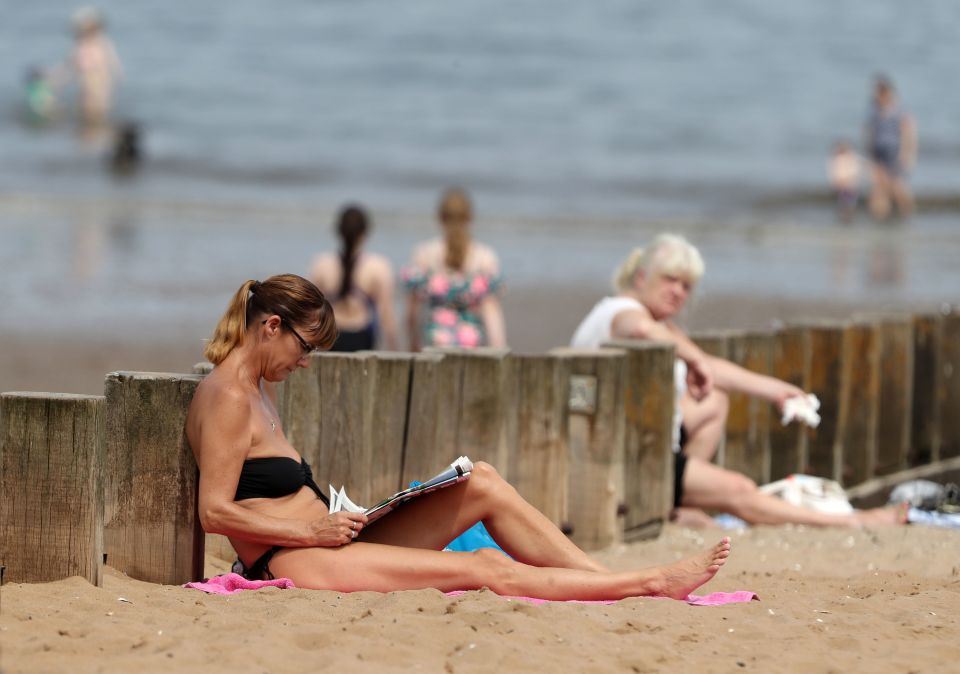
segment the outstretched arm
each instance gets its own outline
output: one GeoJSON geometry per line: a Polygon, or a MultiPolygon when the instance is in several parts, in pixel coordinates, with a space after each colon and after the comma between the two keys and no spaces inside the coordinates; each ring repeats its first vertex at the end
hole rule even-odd
{"type": "Polygon", "coordinates": [[[611,326],[611,332],[614,337],[628,339],[642,339],[667,342],[675,345],[677,356],[686,363],[689,370],[688,389],[695,399],[701,399],[711,391],[714,383],[714,378],[707,355],[675,325],[669,322],[657,322],[644,309],[630,309],[620,312],[615,316],[611,326]]]}
{"type": "Polygon", "coordinates": [[[730,361],[713,356],[707,356],[711,369],[715,376],[715,382],[718,387],[727,391],[737,391],[768,400],[782,410],[783,405],[788,398],[806,395],[803,390],[789,383],[776,378],[751,371],[730,361]]]}

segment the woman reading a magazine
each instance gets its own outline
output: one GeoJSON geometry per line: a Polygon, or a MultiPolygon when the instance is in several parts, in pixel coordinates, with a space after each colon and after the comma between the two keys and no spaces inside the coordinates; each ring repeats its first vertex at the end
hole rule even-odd
{"type": "Polygon", "coordinates": [[[228,535],[250,578],[289,577],[298,587],[344,591],[386,591],[431,588],[447,591],[487,587],[502,595],[521,595],[550,599],[613,599],[647,594],[682,598],[713,577],[726,560],[731,546],[727,538],[695,557],[661,567],[628,572],[610,572],[569,541],[546,517],[529,504],[486,463],[476,462],[469,479],[414,500],[368,526],[365,514],[341,511],[330,514],[327,499],[314,480],[309,467],[284,437],[270,388],[299,367],[308,367],[310,353],[331,348],[337,333],[331,305],[312,283],[292,274],[245,282],[233,297],[204,352],[215,368],[198,387],[186,421],[186,432],[200,469],[199,515],[205,531],[228,535]],[[480,520],[511,559],[490,549],[469,553],[441,552],[446,544],[480,520]]]}

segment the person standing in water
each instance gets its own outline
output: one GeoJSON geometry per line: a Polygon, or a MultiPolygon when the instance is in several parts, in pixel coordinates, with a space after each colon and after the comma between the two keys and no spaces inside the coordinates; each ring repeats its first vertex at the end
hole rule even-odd
{"type": "Polygon", "coordinates": [[[339,328],[339,335],[331,351],[357,351],[375,349],[380,340],[382,349],[393,350],[398,349],[397,330],[394,307],[394,280],[393,269],[387,257],[363,251],[369,229],[369,219],[365,210],[358,205],[348,205],[342,209],[338,217],[336,231],[341,243],[339,254],[328,253],[317,255],[311,267],[311,279],[324,294],[330,298],[339,328]]]}
{"type": "Polygon", "coordinates": [[[892,84],[884,75],[875,79],[872,103],[866,126],[866,148],[871,161],[871,190],[869,198],[869,210],[875,219],[884,220],[889,216],[892,204],[896,206],[899,216],[905,220],[912,212],[914,204],[912,194],[906,180],[908,174],[915,164],[917,152],[916,128],[913,119],[899,104],[892,84]]]}
{"type": "Polygon", "coordinates": [[[472,239],[470,229],[473,212],[471,201],[465,189],[453,188],[445,191],[439,204],[438,215],[444,236],[418,245],[413,254],[411,264],[403,269],[402,278],[408,292],[407,318],[411,350],[417,351],[424,346],[472,348],[480,346],[506,347],[506,338],[504,321],[498,293],[502,283],[498,258],[493,249],[472,239]]]}
{"type": "Polygon", "coordinates": [[[112,104],[114,88],[122,75],[121,63],[113,44],[106,34],[104,18],[98,10],[86,6],[75,13],[72,19],[75,42],[70,59],[70,67],[78,82],[80,122],[86,131],[93,133],[107,129],[112,104]]]}

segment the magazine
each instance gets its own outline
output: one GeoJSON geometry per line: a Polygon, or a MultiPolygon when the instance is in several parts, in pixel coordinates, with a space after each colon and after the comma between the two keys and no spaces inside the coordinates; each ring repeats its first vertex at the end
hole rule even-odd
{"type": "Polygon", "coordinates": [[[460,456],[443,471],[429,480],[401,491],[387,498],[368,508],[356,505],[347,497],[344,486],[338,491],[329,484],[330,496],[330,503],[329,510],[331,514],[339,511],[356,512],[363,512],[368,518],[368,525],[387,514],[406,502],[424,494],[467,480],[470,476],[473,466],[472,462],[466,456],[460,456]]]}

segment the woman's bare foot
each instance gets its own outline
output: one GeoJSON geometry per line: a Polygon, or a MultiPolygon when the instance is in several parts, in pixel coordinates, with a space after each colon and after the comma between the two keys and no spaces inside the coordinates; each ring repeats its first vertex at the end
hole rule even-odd
{"type": "Polygon", "coordinates": [[[719,543],[709,550],[696,556],[657,569],[661,575],[656,583],[657,589],[652,594],[678,599],[685,599],[689,593],[712,579],[724,564],[730,553],[731,545],[729,537],[723,537],[719,543]]]}
{"type": "Polygon", "coordinates": [[[876,525],[902,525],[908,523],[909,504],[905,502],[896,505],[857,511],[853,514],[856,520],[861,526],[876,525]]]}

